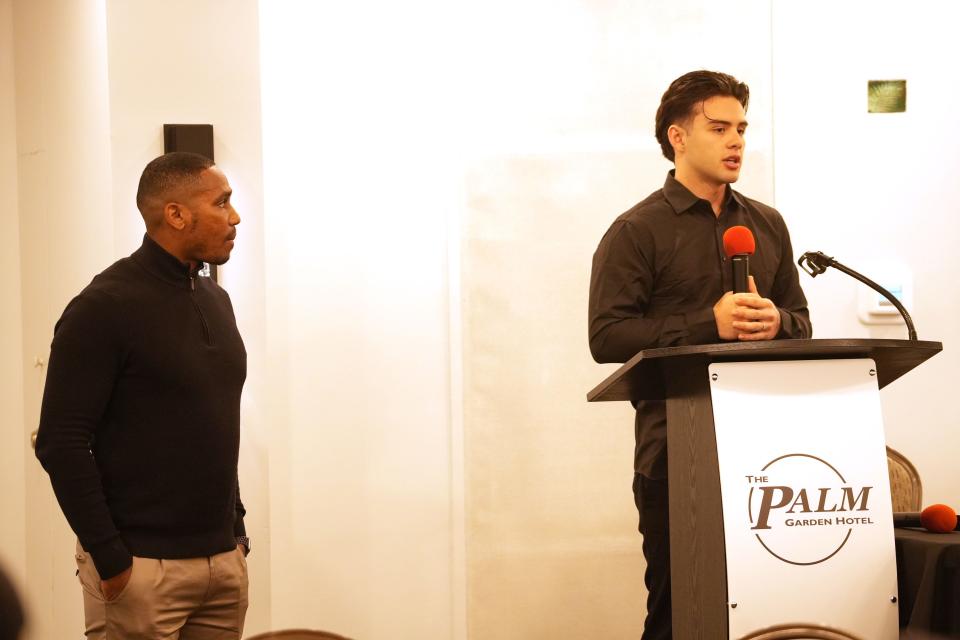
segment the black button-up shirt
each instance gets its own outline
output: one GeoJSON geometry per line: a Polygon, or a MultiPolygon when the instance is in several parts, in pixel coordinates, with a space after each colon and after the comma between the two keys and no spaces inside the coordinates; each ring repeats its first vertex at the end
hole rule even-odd
{"type": "MultiPolygon", "coordinates": [[[[617,218],[602,239],[594,255],[589,296],[589,345],[596,362],[625,362],[643,349],[720,342],[712,306],[733,287],[731,266],[723,251],[722,235],[730,226],[743,225],[751,229],[756,241],[756,252],[750,259],[750,270],[760,295],[773,301],[782,316],[779,338],[809,338],[812,332],[806,299],[800,286],[788,230],[778,211],[728,188],[719,217],[715,215],[709,202],[697,197],[676,180],[671,170],[662,188],[617,218]]],[[[635,471],[651,478],[666,478],[666,427],[663,401],[637,404],[635,471]]]]}

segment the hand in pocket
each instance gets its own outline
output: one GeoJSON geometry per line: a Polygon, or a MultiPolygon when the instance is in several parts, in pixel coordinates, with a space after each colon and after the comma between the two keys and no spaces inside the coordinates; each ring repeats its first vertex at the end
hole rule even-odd
{"type": "Polygon", "coordinates": [[[127,585],[132,575],[132,565],[126,569],[126,570],[115,576],[107,580],[101,580],[101,592],[106,600],[110,601],[116,599],[122,592],[127,585]]]}

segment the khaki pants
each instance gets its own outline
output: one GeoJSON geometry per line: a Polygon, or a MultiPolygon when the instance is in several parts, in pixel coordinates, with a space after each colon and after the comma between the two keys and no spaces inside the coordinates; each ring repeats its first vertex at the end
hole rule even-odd
{"type": "Polygon", "coordinates": [[[100,578],[91,558],[78,543],[76,558],[83,593],[87,640],[237,640],[241,638],[247,606],[248,577],[245,556],[240,548],[208,557],[174,560],[164,560],[134,557],[130,582],[115,599],[106,602],[100,588],[100,578]]]}

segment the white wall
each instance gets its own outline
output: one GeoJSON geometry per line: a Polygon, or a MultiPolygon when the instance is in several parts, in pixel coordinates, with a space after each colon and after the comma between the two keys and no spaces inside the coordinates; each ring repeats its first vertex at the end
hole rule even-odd
{"type": "MultiPolygon", "coordinates": [[[[911,311],[921,340],[943,341],[945,351],[881,392],[889,445],[901,451],[917,465],[924,483],[924,504],[939,502],[955,505],[960,501],[960,471],[953,456],[960,446],[957,413],[950,408],[954,390],[953,372],[960,366],[960,324],[960,291],[956,284],[960,268],[960,221],[953,211],[960,196],[960,128],[955,111],[960,99],[960,87],[953,81],[955,25],[960,17],[960,4],[931,0],[905,5],[890,2],[838,3],[820,1],[803,3],[775,3],[773,17],[776,160],[776,203],[790,225],[796,253],[817,249],[868,275],[893,262],[909,266],[915,279],[915,306],[911,311]],[[873,79],[907,79],[907,112],[892,114],[867,114],[867,81],[873,79]],[[816,46],[811,46],[811,34],[816,34],[816,46]]],[[[815,337],[907,338],[904,326],[868,327],[857,321],[856,301],[861,285],[833,269],[813,280],[801,273],[801,283],[809,297],[815,337]]]]}
{"type": "Polygon", "coordinates": [[[0,316],[0,405],[3,409],[0,419],[0,465],[4,490],[0,492],[0,511],[8,525],[0,527],[0,564],[22,588],[26,575],[26,535],[25,464],[29,449],[28,433],[23,417],[23,356],[22,349],[19,220],[17,205],[17,166],[15,92],[12,0],[0,0],[0,228],[4,229],[0,237],[0,298],[3,302],[4,313],[0,316]]]}
{"type": "MultiPolygon", "coordinates": [[[[99,271],[113,260],[108,102],[104,5],[102,0],[85,0],[66,4],[53,0],[15,1],[13,5],[19,231],[22,318],[22,362],[25,433],[36,428],[45,368],[32,366],[37,359],[45,363],[54,324],[68,301],[99,271]]],[[[75,635],[81,623],[81,604],[75,576],[74,539],[54,499],[47,476],[28,449],[26,456],[26,561],[28,598],[31,610],[33,639],[60,638],[75,635]]]]}
{"type": "Polygon", "coordinates": [[[311,626],[361,638],[449,638],[456,628],[452,467],[461,464],[452,457],[447,239],[447,219],[460,205],[455,141],[457,117],[448,81],[458,74],[453,60],[444,55],[452,40],[445,3],[328,3],[271,1],[260,4],[266,221],[267,327],[271,402],[270,493],[273,558],[273,620],[276,627],[311,626]]]}

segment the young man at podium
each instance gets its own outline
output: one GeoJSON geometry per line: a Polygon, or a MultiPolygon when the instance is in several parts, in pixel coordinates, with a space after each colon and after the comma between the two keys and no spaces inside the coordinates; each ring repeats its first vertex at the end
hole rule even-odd
{"type": "MultiPolygon", "coordinates": [[[[790,238],[784,221],[775,209],[746,197],[729,187],[738,180],[744,155],[749,87],[727,74],[697,70],[677,78],[664,93],[656,117],[656,136],[664,156],[675,164],[662,187],[616,219],[603,237],[594,255],[589,296],[589,344],[596,362],[625,362],[643,349],[740,340],[764,340],[812,337],[807,302],[799,284],[790,238]],[[732,226],[746,226],[755,238],[748,292],[735,293],[732,266],[723,249],[723,233],[732,226]]],[[[633,489],[647,566],[645,579],[648,595],[644,640],[671,639],[670,557],[665,405],[662,401],[646,401],[636,404],[636,440],[633,489]]]]}

